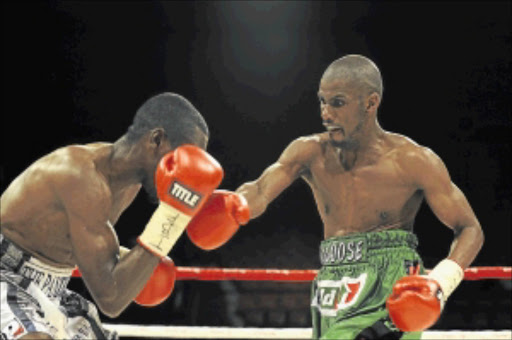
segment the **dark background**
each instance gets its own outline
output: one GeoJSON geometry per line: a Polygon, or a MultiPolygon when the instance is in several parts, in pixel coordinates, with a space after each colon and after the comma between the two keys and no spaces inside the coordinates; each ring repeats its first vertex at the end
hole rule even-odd
{"type": "MultiPolygon", "coordinates": [[[[320,77],[330,62],[346,54],[360,53],[369,57],[381,68],[385,89],[379,116],[384,129],[404,134],[434,150],[445,162],[455,183],[464,191],[485,230],[486,242],[473,266],[511,266],[510,94],[511,32],[511,2],[293,2],[289,1],[267,2],[50,2],[2,2],[2,97],[1,134],[2,142],[1,191],[34,160],[58,147],[68,144],[115,140],[125,132],[137,108],[149,97],[166,90],[184,95],[202,112],[212,132],[208,151],[221,162],[227,174],[221,187],[233,190],[245,181],[257,178],[266,167],[276,160],[288,143],[300,136],[323,131],[316,94],[320,77]]],[[[170,300],[152,310],[133,305],[115,321],[104,317],[107,322],[155,324],[310,327],[308,284],[259,284],[178,282],[170,300]]],[[[311,269],[319,267],[317,253],[323,229],[307,185],[298,180],[271,205],[265,214],[248,225],[220,250],[205,252],[194,247],[184,235],[170,254],[179,266],[203,266],[311,269]]],[[[511,281],[488,280],[464,283],[453,295],[437,328],[492,329],[511,328],[511,281]]],[[[446,255],[453,235],[424,205],[417,218],[416,229],[427,268],[433,266],[446,255]]],[[[116,226],[122,245],[132,246],[154,208],[141,193],[116,226]]],[[[70,286],[87,295],[79,279],[70,286]]]]}

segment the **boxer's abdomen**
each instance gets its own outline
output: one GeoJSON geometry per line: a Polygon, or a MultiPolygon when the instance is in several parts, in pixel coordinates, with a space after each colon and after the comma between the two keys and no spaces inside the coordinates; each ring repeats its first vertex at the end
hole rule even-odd
{"type": "Polygon", "coordinates": [[[401,176],[400,171],[395,165],[392,157],[383,156],[378,162],[372,165],[352,169],[348,171],[333,171],[325,166],[325,160],[320,159],[311,166],[307,181],[313,192],[319,213],[323,221],[325,238],[358,232],[373,231],[392,227],[404,229],[409,228],[416,215],[423,198],[423,193],[412,183],[407,183],[401,176]]]}

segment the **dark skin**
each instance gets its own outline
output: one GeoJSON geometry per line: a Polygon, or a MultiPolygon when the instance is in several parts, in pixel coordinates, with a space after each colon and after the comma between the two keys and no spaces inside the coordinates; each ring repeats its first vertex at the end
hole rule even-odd
{"type": "MultiPolygon", "coordinates": [[[[121,257],[119,241],[113,228],[122,213],[132,202],[144,183],[151,185],[147,190],[154,191],[151,184],[154,172],[160,158],[174,148],[165,137],[163,129],[157,128],[146,133],[132,145],[122,138],[113,144],[99,143],[61,148],[36,161],[15,179],[1,196],[1,221],[2,233],[9,239],[44,262],[54,266],[71,268],[78,266],[87,287],[101,311],[110,317],[116,317],[130,304],[144,286],[160,259],[137,245],[121,257]]],[[[195,145],[205,149],[208,137],[198,130],[195,145]]],[[[145,226],[140,226],[141,232],[145,226]]]]}
{"type": "Polygon", "coordinates": [[[301,178],[307,182],[313,193],[319,214],[324,223],[324,239],[356,233],[395,229],[412,231],[413,223],[422,202],[426,200],[432,211],[443,224],[454,230],[455,236],[448,258],[452,259],[464,268],[470,265],[483,245],[483,233],[480,225],[464,194],[452,181],[442,160],[428,148],[419,145],[407,137],[383,130],[377,122],[377,110],[380,103],[380,95],[367,89],[351,79],[322,79],[318,93],[321,109],[321,117],[327,132],[296,139],[283,152],[277,162],[268,167],[257,180],[243,184],[237,191],[247,199],[251,212],[251,219],[261,215],[272,201],[296,179],[301,178]]]}

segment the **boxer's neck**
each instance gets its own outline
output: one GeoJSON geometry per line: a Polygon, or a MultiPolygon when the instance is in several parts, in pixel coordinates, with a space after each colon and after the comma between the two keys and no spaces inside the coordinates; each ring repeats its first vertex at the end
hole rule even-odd
{"type": "Polygon", "coordinates": [[[377,120],[372,120],[369,124],[363,127],[360,134],[351,147],[346,148],[342,146],[339,151],[340,162],[346,170],[350,170],[357,166],[364,166],[375,162],[380,155],[381,147],[386,133],[382,128],[377,120]]]}
{"type": "Polygon", "coordinates": [[[105,160],[105,175],[108,179],[112,190],[118,189],[122,190],[124,188],[141,183],[142,176],[142,172],[144,168],[144,163],[143,151],[138,143],[129,143],[124,136],[123,136],[111,145],[111,149],[105,160]]]}

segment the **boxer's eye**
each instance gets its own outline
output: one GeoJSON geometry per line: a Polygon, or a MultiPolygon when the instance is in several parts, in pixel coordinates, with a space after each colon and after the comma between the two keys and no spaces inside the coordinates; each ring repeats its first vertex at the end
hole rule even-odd
{"type": "Polygon", "coordinates": [[[340,107],[346,104],[345,103],[343,100],[339,98],[334,98],[336,99],[331,100],[331,106],[336,107],[340,107]]]}

